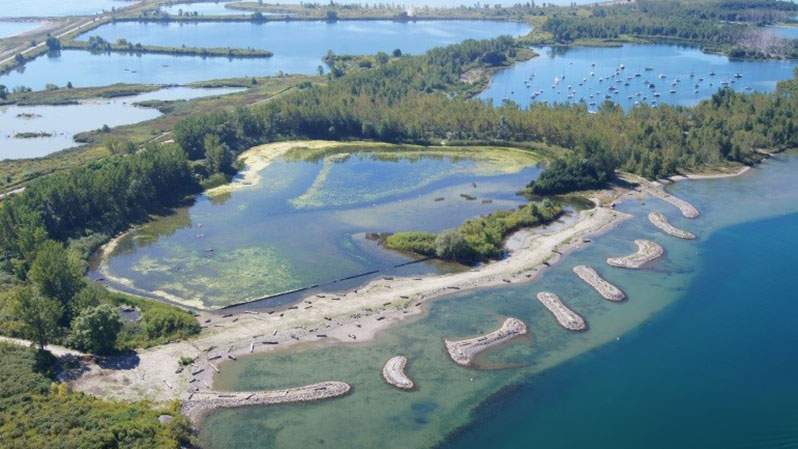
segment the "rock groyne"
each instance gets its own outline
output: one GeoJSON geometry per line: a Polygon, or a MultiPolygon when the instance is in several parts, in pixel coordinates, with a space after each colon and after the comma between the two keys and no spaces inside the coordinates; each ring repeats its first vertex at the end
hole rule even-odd
{"type": "Polygon", "coordinates": [[[388,360],[384,366],[382,372],[383,377],[387,383],[401,389],[408,390],[414,388],[414,383],[406,373],[405,369],[407,365],[407,358],[403,356],[395,356],[388,360]]]}
{"type": "Polygon", "coordinates": [[[466,366],[470,365],[477,354],[491,347],[499,345],[527,332],[525,324],[520,320],[513,318],[507,318],[499,329],[490,333],[468,339],[455,341],[443,340],[452,360],[461,365],[466,366]]]}
{"type": "Polygon", "coordinates": [[[666,193],[660,196],[660,198],[669,203],[673,205],[679,209],[684,217],[692,219],[697,218],[700,214],[697,208],[688,202],[682,199],[666,193]]]}
{"type": "Polygon", "coordinates": [[[580,265],[573,267],[573,272],[580,278],[596,290],[601,296],[610,301],[618,302],[625,299],[625,294],[619,288],[602,278],[593,268],[586,265],[580,265]]]}
{"type": "Polygon", "coordinates": [[[651,223],[664,232],[670,235],[683,239],[695,239],[696,235],[687,231],[679,229],[670,224],[666,216],[658,212],[653,212],[648,215],[648,217],[651,223]]]}
{"type": "Polygon", "coordinates": [[[336,381],[327,381],[314,384],[288,389],[253,392],[200,392],[194,393],[182,407],[180,411],[196,424],[209,412],[217,409],[261,405],[273,405],[316,401],[334,398],[347,394],[351,389],[350,385],[344,382],[336,381]]]}
{"type": "Polygon", "coordinates": [[[621,257],[611,258],[606,259],[608,264],[615,267],[635,269],[641,268],[644,264],[660,257],[664,254],[664,249],[656,243],[649,240],[639,239],[634,241],[638,248],[637,252],[633,254],[621,257]]]}
{"type": "Polygon", "coordinates": [[[567,307],[556,294],[549,292],[539,292],[536,296],[539,301],[552,313],[560,325],[568,330],[579,331],[586,329],[586,322],[582,317],[567,307]]]}

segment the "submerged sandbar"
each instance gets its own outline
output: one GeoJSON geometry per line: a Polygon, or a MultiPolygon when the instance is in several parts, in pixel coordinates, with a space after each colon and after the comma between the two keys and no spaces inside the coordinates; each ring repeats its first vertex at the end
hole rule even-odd
{"type": "Polygon", "coordinates": [[[584,265],[578,265],[573,268],[573,272],[597,291],[601,296],[610,301],[621,301],[626,298],[622,290],[604,279],[591,267],[584,265]]]}
{"type": "Polygon", "coordinates": [[[670,224],[666,216],[658,212],[653,212],[648,215],[648,217],[651,223],[664,232],[670,235],[683,239],[695,239],[696,235],[687,231],[679,229],[670,224]]]}
{"type": "Polygon", "coordinates": [[[586,329],[586,323],[584,319],[566,306],[556,294],[549,292],[539,292],[536,296],[539,301],[552,313],[560,325],[568,330],[579,331],[586,329]]]}
{"type": "Polygon", "coordinates": [[[466,366],[470,365],[477,354],[490,348],[506,342],[520,335],[527,334],[526,326],[522,321],[515,318],[507,318],[499,329],[490,333],[468,339],[455,341],[443,340],[452,360],[461,365],[466,366]]]}

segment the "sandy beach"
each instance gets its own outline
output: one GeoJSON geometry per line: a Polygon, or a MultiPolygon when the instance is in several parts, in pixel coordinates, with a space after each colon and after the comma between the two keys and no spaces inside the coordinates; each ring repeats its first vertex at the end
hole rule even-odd
{"type": "Polygon", "coordinates": [[[579,265],[572,268],[573,272],[581,279],[587,283],[597,291],[601,296],[610,301],[618,302],[626,298],[622,290],[604,279],[591,267],[584,265],[579,265]]]}
{"type": "Polygon", "coordinates": [[[615,267],[635,269],[639,269],[645,264],[660,257],[664,254],[664,249],[656,243],[649,240],[639,239],[634,241],[637,247],[637,252],[626,256],[611,258],[606,259],[608,264],[615,267]]]}
{"type": "Polygon", "coordinates": [[[556,319],[560,325],[566,329],[574,331],[581,331],[586,329],[587,325],[584,319],[579,315],[567,307],[556,294],[549,292],[539,292],[536,296],[537,300],[543,304],[556,319]]]}
{"type": "Polygon", "coordinates": [[[684,230],[679,229],[670,224],[666,216],[657,212],[653,212],[648,215],[650,222],[665,233],[678,238],[690,240],[696,238],[695,234],[684,230]]]}
{"type": "Polygon", "coordinates": [[[526,334],[527,330],[525,324],[520,320],[513,318],[507,318],[499,329],[489,333],[467,339],[453,341],[444,339],[444,344],[452,360],[459,365],[467,366],[471,365],[475,356],[480,353],[492,347],[503,344],[520,335],[526,334]]]}

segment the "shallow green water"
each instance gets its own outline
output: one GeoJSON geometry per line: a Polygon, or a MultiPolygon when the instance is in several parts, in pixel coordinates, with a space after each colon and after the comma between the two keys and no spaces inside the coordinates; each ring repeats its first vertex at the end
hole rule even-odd
{"type": "MultiPolygon", "coordinates": [[[[735,224],[798,211],[798,186],[794,182],[798,158],[792,154],[772,161],[742,177],[677,184],[671,190],[696,204],[703,212],[698,220],[683,219],[674,207],[655,199],[642,204],[623,203],[620,207],[636,217],[594,240],[594,244],[572,255],[532,284],[460,294],[431,302],[425,317],[383,332],[376,341],[286,354],[253,357],[223,365],[223,375],[216,378],[215,387],[228,390],[282,387],[326,379],[344,380],[354,385],[351,396],[317,404],[221,411],[210,416],[202,427],[201,438],[209,447],[282,448],[393,448],[430,447],[441,442],[452,431],[470,422],[473,417],[491,419],[495,427],[476,425],[451,442],[451,447],[467,447],[473,434],[474,447],[495,446],[494,436],[513,429],[500,427],[507,418],[520,430],[505,439],[509,447],[531,447],[531,440],[543,447],[565,430],[570,431],[582,425],[555,409],[580,406],[577,397],[561,405],[557,398],[567,394],[562,384],[546,382],[547,370],[579,355],[576,361],[596,358],[607,351],[617,354],[602,366],[636,362],[613,348],[642,337],[638,327],[664,309],[663,317],[677,313],[683,298],[690,298],[711,256],[712,234],[735,224]],[[467,336],[494,329],[506,315],[520,318],[528,324],[533,342],[521,340],[489,353],[482,362],[489,365],[524,364],[524,368],[480,371],[461,368],[448,360],[441,339],[467,336]],[[633,238],[652,238],[666,247],[666,256],[644,271],[612,269],[602,261],[608,256],[633,252],[633,238]],[[575,334],[559,328],[533,296],[543,289],[556,292],[589,322],[590,331],[575,334]],[[620,304],[606,302],[570,272],[574,264],[590,263],[610,281],[622,287],[630,299],[620,304]],[[401,392],[385,384],[379,375],[383,363],[397,353],[410,358],[409,373],[420,387],[412,392],[401,392]],[[558,418],[542,439],[528,439],[529,402],[543,395],[558,418]],[[698,233],[699,240],[691,243],[661,234],[645,218],[649,210],[663,211],[674,224],[698,233]],[[507,389],[512,385],[536,383],[538,379],[551,390],[526,393],[527,387],[507,389]],[[471,412],[488,397],[493,397],[484,414],[471,412]],[[503,416],[507,410],[524,411],[503,416]]],[[[613,415],[598,390],[588,396],[600,410],[590,412],[624,423],[630,417],[613,415]]],[[[693,361],[687,340],[676,360],[687,374],[693,361]]],[[[735,341],[714,340],[727,351],[744,358],[745,351],[734,353],[735,341]]],[[[592,377],[590,369],[569,375],[583,381],[592,377]]],[[[680,390],[678,384],[662,389],[662,395],[673,395],[680,390]]],[[[619,433],[616,442],[634,441],[640,447],[641,441],[619,433]]],[[[723,273],[732,277],[738,266],[729,265],[723,273]]],[[[657,399],[651,399],[651,413],[656,412],[657,399]]],[[[547,408],[534,410],[540,417],[547,414],[547,408]]],[[[614,389],[622,389],[629,381],[619,381],[614,389]]],[[[562,447],[581,447],[583,440],[562,447]]],[[[722,317],[732,312],[712,309],[722,317]]],[[[752,385],[767,378],[752,378],[752,385]]],[[[701,328],[702,320],[690,321],[701,328]]],[[[732,398],[737,391],[725,391],[732,398]]],[[[592,403],[580,403],[589,410],[592,403]]],[[[779,262],[767,268],[779,268],[779,262]]],[[[723,307],[717,299],[712,304],[723,307]]]]}
{"type": "MultiPolygon", "coordinates": [[[[195,204],[139,228],[124,238],[108,262],[109,281],[117,277],[127,279],[115,283],[115,287],[142,292],[157,292],[160,297],[177,297],[200,301],[209,306],[224,306],[377,270],[387,273],[409,274],[458,268],[446,265],[423,263],[397,268],[411,258],[385,250],[365,238],[364,233],[409,230],[438,231],[457,226],[466,219],[497,210],[512,208],[526,201],[515,193],[538,175],[534,157],[525,152],[489,151],[484,154],[497,155],[495,159],[444,156],[436,152],[423,150],[419,152],[331,154],[315,160],[282,159],[263,170],[260,183],[219,198],[200,197],[195,204]],[[462,192],[478,197],[477,201],[468,201],[459,196],[462,192]]],[[[272,307],[285,300],[274,300],[262,305],[272,307]]],[[[365,281],[360,278],[342,286],[365,281]]]]}

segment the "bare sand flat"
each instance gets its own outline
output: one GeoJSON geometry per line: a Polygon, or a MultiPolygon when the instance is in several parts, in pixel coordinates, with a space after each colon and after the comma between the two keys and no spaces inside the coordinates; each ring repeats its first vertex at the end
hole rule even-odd
{"type": "Polygon", "coordinates": [[[567,307],[556,294],[549,292],[539,292],[536,296],[539,301],[552,313],[560,325],[568,330],[577,331],[585,330],[587,326],[585,320],[579,315],[567,307]]]}
{"type": "Polygon", "coordinates": [[[507,342],[514,338],[527,332],[525,324],[520,320],[513,318],[507,318],[499,329],[490,333],[468,339],[454,341],[444,340],[445,345],[452,360],[461,365],[466,366],[470,365],[477,354],[490,348],[507,342]]]}
{"type": "Polygon", "coordinates": [[[579,265],[574,267],[573,268],[573,272],[597,291],[601,296],[610,301],[618,302],[625,299],[625,294],[619,288],[602,278],[593,268],[586,265],[579,265]]]}
{"type": "Polygon", "coordinates": [[[382,372],[383,377],[387,383],[401,389],[408,390],[414,388],[414,383],[406,373],[405,371],[407,364],[407,358],[403,356],[395,356],[388,360],[384,366],[382,372]]]}
{"type": "Polygon", "coordinates": [[[658,228],[669,235],[684,239],[695,239],[696,235],[687,231],[679,229],[670,224],[666,216],[657,212],[653,212],[648,215],[649,220],[658,228]]]}
{"type": "Polygon", "coordinates": [[[351,388],[346,382],[328,381],[294,388],[254,392],[210,392],[194,393],[184,404],[181,409],[182,413],[195,423],[199,422],[206,413],[217,409],[261,405],[274,405],[304,402],[311,402],[338,397],[347,394],[351,388]]]}
{"type": "Polygon", "coordinates": [[[638,248],[637,252],[626,256],[606,259],[608,264],[615,267],[635,269],[639,269],[645,264],[660,257],[664,254],[664,249],[656,243],[649,240],[639,239],[634,241],[638,248]]]}

